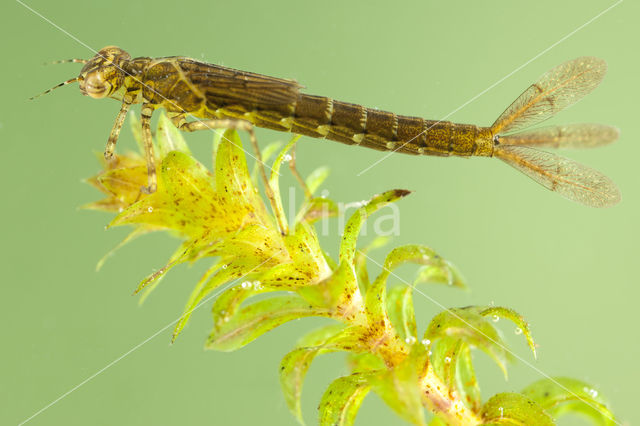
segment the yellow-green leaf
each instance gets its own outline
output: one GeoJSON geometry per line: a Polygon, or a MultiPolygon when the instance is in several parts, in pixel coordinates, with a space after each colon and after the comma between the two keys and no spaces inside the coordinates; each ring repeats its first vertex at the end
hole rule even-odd
{"type": "Polygon", "coordinates": [[[161,158],[163,158],[170,152],[175,151],[179,151],[187,155],[191,155],[190,151],[188,147],[181,131],[175,127],[168,117],[163,113],[159,115],[159,116],[156,134],[156,142],[158,149],[157,155],[161,158]]]}
{"type": "Polygon", "coordinates": [[[570,378],[558,377],[551,379],[543,379],[528,386],[522,392],[526,397],[536,402],[550,415],[556,418],[566,414],[576,414],[586,416],[592,420],[594,424],[608,426],[617,424],[614,416],[607,406],[607,402],[594,387],[582,381],[570,378]]]}
{"type": "Polygon", "coordinates": [[[519,314],[514,310],[510,308],[495,306],[477,306],[467,308],[468,310],[472,310],[484,317],[491,317],[494,322],[499,320],[501,318],[505,318],[513,322],[516,326],[515,330],[516,334],[523,334],[530,349],[532,350],[534,357],[536,357],[536,347],[531,333],[529,324],[526,321],[523,316],[519,314]]]}
{"type": "Polygon", "coordinates": [[[348,354],[347,359],[348,364],[350,368],[351,373],[367,372],[375,370],[380,370],[386,368],[384,361],[377,356],[371,353],[367,352],[361,353],[352,353],[348,354]]]}
{"type": "Polygon", "coordinates": [[[344,345],[351,347],[352,343],[351,331],[347,329],[341,324],[333,324],[313,331],[298,342],[298,347],[286,355],[281,362],[280,367],[280,380],[285,399],[289,408],[292,413],[301,424],[304,424],[302,416],[300,401],[304,379],[309,368],[313,360],[317,355],[346,349],[344,345]]]}
{"type": "MultiPolygon", "coordinates": [[[[290,141],[281,151],[276,158],[271,168],[272,172],[269,178],[269,185],[275,196],[275,203],[276,215],[285,219],[286,221],[286,216],[282,202],[280,191],[279,182],[280,170],[282,163],[290,150],[300,137],[300,135],[294,135],[290,141]]],[[[284,234],[288,234],[288,229],[281,230],[284,234]]],[[[284,222],[283,226],[288,226],[288,224],[284,222]]]]}
{"type": "Polygon", "coordinates": [[[524,426],[528,425],[545,426],[554,426],[555,424],[553,420],[543,409],[540,405],[521,394],[511,393],[501,393],[494,396],[486,402],[482,409],[481,413],[483,420],[483,425],[511,425],[524,426]]]}
{"type": "Polygon", "coordinates": [[[299,290],[299,294],[315,306],[323,306],[335,309],[339,309],[345,318],[352,319],[354,315],[361,314],[357,311],[351,311],[350,307],[358,304],[361,300],[361,296],[356,281],[353,268],[349,264],[342,262],[334,272],[327,278],[314,285],[304,287],[299,290]]]}
{"type": "Polygon", "coordinates": [[[295,222],[298,223],[302,222],[313,223],[319,220],[339,216],[339,209],[336,203],[330,199],[322,198],[313,198],[305,202],[297,216],[295,222]]]}
{"type": "Polygon", "coordinates": [[[317,308],[295,295],[288,295],[269,298],[246,306],[239,310],[234,317],[213,330],[208,339],[206,348],[222,351],[232,351],[244,346],[275,327],[292,320],[312,316],[329,316],[327,309],[317,308]]]}
{"type": "MultiPolygon", "coordinates": [[[[430,323],[423,338],[433,343],[440,339],[448,338],[444,345],[450,346],[449,339],[460,340],[487,353],[499,366],[507,377],[506,363],[509,354],[498,330],[485,318],[470,308],[453,308],[442,312],[434,317],[430,323]]],[[[443,368],[442,363],[457,361],[443,357],[433,359],[434,366],[438,369],[443,368]]]]}
{"type": "Polygon", "coordinates": [[[377,210],[410,194],[410,191],[397,189],[379,194],[375,196],[363,206],[358,209],[349,219],[345,227],[342,238],[340,248],[340,260],[353,264],[355,258],[357,238],[360,232],[362,226],[368,217],[370,215],[377,210]]]}
{"type": "MultiPolygon", "coordinates": [[[[282,144],[279,142],[272,142],[266,146],[262,151],[261,149],[261,155],[263,163],[266,164],[270,159],[278,150],[282,144]]],[[[251,179],[255,187],[258,187],[258,177],[259,165],[261,164],[256,161],[253,166],[251,174],[251,179]]]]}
{"type": "Polygon", "coordinates": [[[217,297],[213,305],[212,312],[214,327],[219,327],[232,318],[246,299],[252,296],[270,291],[272,290],[264,286],[257,280],[253,281],[246,279],[241,283],[229,288],[217,297]]]}
{"type": "MultiPolygon", "coordinates": [[[[433,265],[435,261],[439,264],[442,260],[434,251],[424,246],[416,245],[407,245],[395,248],[387,255],[380,274],[367,290],[365,302],[367,313],[370,323],[380,323],[387,320],[386,292],[387,278],[392,274],[394,269],[406,263],[414,263],[426,265],[433,265]]],[[[410,337],[416,338],[415,334],[414,336],[405,336],[405,338],[410,337]]]]}
{"type": "Polygon", "coordinates": [[[310,193],[310,194],[314,194],[317,189],[319,188],[329,175],[329,168],[324,166],[317,168],[309,174],[309,176],[305,179],[305,183],[310,193]]]}
{"type": "Polygon", "coordinates": [[[325,392],[318,407],[319,413],[319,422],[320,426],[348,426],[353,425],[360,406],[362,402],[370,390],[371,386],[368,379],[373,373],[356,373],[351,375],[338,378],[331,383],[325,392]]]}
{"type": "Polygon", "coordinates": [[[422,390],[419,379],[427,363],[427,354],[425,348],[419,343],[412,346],[410,354],[398,365],[391,369],[385,369],[372,376],[369,380],[375,392],[399,415],[404,419],[409,422],[416,425],[425,425],[424,410],[422,403],[422,390]]]}
{"type": "Polygon", "coordinates": [[[400,338],[408,343],[412,343],[417,337],[417,329],[412,295],[413,287],[402,284],[392,288],[389,292],[387,299],[387,309],[389,318],[400,338]]]}

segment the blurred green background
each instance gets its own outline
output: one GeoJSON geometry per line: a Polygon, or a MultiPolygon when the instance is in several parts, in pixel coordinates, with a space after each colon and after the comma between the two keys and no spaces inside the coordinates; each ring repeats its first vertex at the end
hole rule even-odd
{"type": "MultiPolygon", "coordinates": [[[[97,101],[81,96],[75,84],[31,102],[27,98],[79,73],[80,64],[42,66],[44,61],[94,55],[83,43],[95,49],[115,43],[135,56],[184,55],[214,63],[280,77],[295,78],[311,93],[410,115],[440,119],[613,4],[609,1],[348,1],[136,2],[117,0],[106,2],[28,0],[27,4],[60,29],[17,2],[3,1],[0,32],[3,42],[0,166],[3,196],[2,293],[0,308],[4,328],[0,369],[0,424],[18,424],[102,369],[110,367],[31,420],[30,425],[254,424],[293,425],[279,388],[277,365],[299,335],[316,324],[311,320],[285,325],[235,353],[204,352],[203,344],[212,324],[207,308],[199,309],[177,343],[169,346],[170,328],[147,340],[178,317],[205,264],[176,268],[142,307],[131,293],[139,280],[164,263],[178,242],[163,234],[144,237],[120,250],[97,274],[94,264],[128,232],[126,228],[103,231],[111,216],[77,209],[100,195],[80,180],[99,170],[93,153],[102,150],[119,107],[114,100],[97,101]]],[[[511,325],[499,323],[516,353],[545,374],[576,377],[592,383],[607,397],[623,425],[639,421],[637,400],[639,340],[637,322],[640,197],[637,172],[640,155],[638,116],[638,4],[627,0],[610,10],[459,111],[448,119],[487,126],[539,75],[565,61],[585,54],[604,58],[609,64],[608,76],[598,90],[548,123],[597,122],[619,126],[623,134],[616,144],[596,150],[569,152],[568,156],[603,171],[619,185],[624,197],[617,207],[601,210],[584,207],[553,194],[497,160],[391,156],[360,176],[356,175],[385,154],[304,137],[298,148],[300,170],[306,174],[319,165],[330,165],[332,173],[325,185],[334,201],[353,202],[394,187],[416,191],[400,203],[401,231],[391,244],[427,243],[460,268],[473,291],[467,293],[428,287],[429,295],[447,307],[494,303],[515,308],[529,320],[540,351],[535,361],[511,325]]],[[[542,375],[520,361],[512,365],[508,382],[484,354],[476,353],[485,398],[499,391],[517,391],[542,375]]],[[[302,398],[307,422],[315,424],[315,408],[328,382],[346,372],[341,354],[318,359],[311,368],[302,398]]],[[[365,401],[355,423],[362,425],[403,424],[373,393],[365,401]]],[[[186,136],[200,160],[208,164],[211,135],[203,132],[186,136]]],[[[425,298],[415,296],[422,330],[439,308],[425,298]]],[[[322,243],[335,256],[340,232],[334,222],[322,243]]],[[[127,125],[118,146],[119,153],[135,146],[127,125]]],[[[274,131],[259,131],[261,145],[287,137],[274,131]]],[[[386,250],[372,254],[380,263],[386,250]]],[[[294,182],[286,173],[284,185],[294,182]]]]}

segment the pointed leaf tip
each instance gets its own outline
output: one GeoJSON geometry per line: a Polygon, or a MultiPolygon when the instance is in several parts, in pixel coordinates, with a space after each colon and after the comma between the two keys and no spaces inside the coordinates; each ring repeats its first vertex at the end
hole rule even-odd
{"type": "Polygon", "coordinates": [[[319,415],[319,424],[322,426],[348,426],[353,425],[358,411],[362,402],[371,389],[368,379],[374,373],[356,373],[349,376],[340,377],[332,382],[325,392],[318,407],[319,415]]]}
{"type": "Polygon", "coordinates": [[[540,380],[523,389],[522,394],[539,404],[547,413],[555,418],[572,413],[585,415],[598,425],[611,426],[617,424],[614,416],[607,406],[607,402],[594,387],[580,380],[562,377],[557,377],[540,380]]]}

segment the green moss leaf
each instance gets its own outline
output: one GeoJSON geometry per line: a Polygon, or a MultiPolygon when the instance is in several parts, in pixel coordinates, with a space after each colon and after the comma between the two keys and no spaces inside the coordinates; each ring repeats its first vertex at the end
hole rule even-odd
{"type": "Polygon", "coordinates": [[[346,319],[352,319],[361,312],[350,308],[360,305],[361,298],[352,266],[345,262],[341,262],[337,269],[327,278],[314,285],[301,288],[298,292],[303,297],[315,306],[323,306],[338,310],[337,313],[346,319]]]}
{"type": "MultiPolygon", "coordinates": [[[[419,245],[407,245],[395,248],[387,255],[380,274],[367,290],[365,302],[367,313],[370,323],[375,324],[384,322],[389,317],[387,313],[386,290],[388,277],[392,274],[393,270],[406,263],[413,263],[434,266],[435,261],[439,266],[443,260],[432,250],[426,247],[419,245]]],[[[408,308],[405,303],[405,312],[394,312],[393,316],[398,320],[398,315],[403,315],[402,320],[409,323],[399,325],[406,331],[416,329],[415,324],[409,324],[412,320],[412,308],[408,308]]],[[[410,339],[411,344],[416,341],[416,334],[409,336],[404,336],[403,340],[410,339]]]]}
{"type": "Polygon", "coordinates": [[[187,155],[191,155],[190,151],[183,136],[183,132],[176,128],[167,116],[163,112],[159,117],[156,134],[156,144],[158,148],[158,152],[157,154],[160,158],[164,158],[169,152],[175,151],[179,151],[187,155]]]}
{"type": "Polygon", "coordinates": [[[226,129],[220,142],[217,150],[215,168],[216,166],[215,186],[218,197],[217,204],[227,215],[226,219],[228,229],[236,224],[236,229],[242,226],[241,224],[249,222],[258,223],[269,228],[274,228],[273,222],[268,214],[257,189],[252,182],[247,167],[241,140],[236,131],[226,129]]]}
{"type": "Polygon", "coordinates": [[[285,245],[291,259],[295,259],[296,269],[302,274],[307,276],[307,279],[300,283],[299,286],[312,284],[318,280],[326,278],[333,272],[325,260],[324,252],[321,249],[315,229],[310,224],[303,222],[295,224],[294,233],[284,236],[285,245]]]}
{"type": "Polygon", "coordinates": [[[447,423],[443,420],[436,416],[434,417],[433,417],[429,423],[429,426],[447,426],[447,423]]]}
{"type": "Polygon", "coordinates": [[[210,335],[206,345],[207,348],[222,351],[232,351],[244,346],[272,329],[291,320],[312,316],[328,316],[329,312],[325,309],[314,307],[296,295],[274,297],[245,306],[226,322],[215,328],[210,335]]]}
{"type": "Polygon", "coordinates": [[[369,372],[375,370],[380,370],[386,368],[384,361],[375,355],[367,352],[361,353],[350,353],[347,358],[347,360],[351,373],[365,372],[369,372]]]}
{"type": "MultiPolygon", "coordinates": [[[[266,164],[271,158],[276,153],[283,143],[280,142],[274,142],[267,145],[261,152],[262,161],[266,164]]],[[[253,183],[255,187],[258,187],[258,181],[259,163],[256,161],[253,166],[251,174],[251,178],[253,183]]]]}
{"type": "Polygon", "coordinates": [[[455,384],[451,387],[457,390],[461,400],[463,400],[469,408],[475,412],[479,411],[481,404],[481,394],[479,385],[476,376],[472,360],[471,351],[468,345],[462,344],[457,357],[457,362],[452,364],[456,367],[455,374],[455,384]]]}
{"type": "Polygon", "coordinates": [[[296,348],[301,348],[318,346],[324,344],[333,337],[344,331],[347,326],[342,323],[333,323],[315,329],[301,337],[296,343],[296,348]]]}
{"type": "Polygon", "coordinates": [[[552,418],[544,411],[542,407],[535,402],[521,394],[509,393],[503,393],[493,396],[483,407],[481,413],[485,425],[515,425],[522,426],[526,425],[547,426],[552,426],[555,424],[552,418]]]}
{"type": "Polygon", "coordinates": [[[513,322],[517,327],[515,331],[518,334],[523,334],[535,358],[536,356],[536,346],[531,333],[529,325],[524,318],[514,310],[510,308],[495,306],[487,306],[483,307],[480,306],[476,307],[469,307],[468,310],[472,310],[484,317],[491,317],[494,322],[498,321],[501,318],[505,318],[513,322]]]}
{"type": "Polygon", "coordinates": [[[353,349],[353,330],[347,329],[341,324],[335,324],[314,330],[298,342],[299,347],[288,353],[280,363],[280,380],[285,399],[290,410],[300,423],[304,424],[302,416],[300,401],[304,379],[311,364],[317,355],[342,350],[353,349]]]}
{"type": "Polygon", "coordinates": [[[363,248],[359,249],[356,253],[355,266],[358,282],[362,292],[365,293],[369,286],[370,282],[367,267],[367,259],[370,252],[387,244],[389,240],[389,237],[378,236],[363,248]]]}
{"type": "Polygon", "coordinates": [[[370,390],[371,386],[368,379],[374,373],[358,373],[347,376],[338,378],[331,383],[325,392],[318,407],[319,413],[319,424],[322,426],[348,426],[353,425],[358,411],[362,402],[370,390]]]}
{"type": "Polygon", "coordinates": [[[432,259],[432,264],[426,265],[419,269],[413,284],[415,286],[421,283],[438,283],[460,288],[465,289],[467,288],[465,280],[455,266],[451,263],[439,257],[432,259]]]}
{"type": "MultiPolygon", "coordinates": [[[[272,172],[269,178],[269,185],[274,193],[276,214],[281,217],[286,219],[286,215],[284,209],[280,192],[279,181],[280,172],[281,166],[285,158],[288,154],[288,152],[299,139],[301,135],[295,135],[280,152],[276,158],[271,168],[272,172]]],[[[288,234],[288,229],[282,230],[284,234],[288,234]]],[[[282,225],[286,225],[286,223],[282,225]]]]}
{"type": "Polygon", "coordinates": [[[248,298],[255,295],[271,291],[272,290],[262,285],[260,281],[252,281],[247,279],[241,283],[227,289],[216,298],[212,310],[214,327],[220,327],[237,313],[242,303],[248,298]]]}
{"type": "Polygon", "coordinates": [[[305,183],[310,193],[314,194],[318,188],[319,188],[329,175],[330,171],[328,167],[318,167],[308,175],[309,176],[305,179],[305,183]]]}
{"type": "Polygon", "coordinates": [[[590,385],[579,380],[569,378],[560,377],[551,379],[542,379],[525,388],[522,392],[526,397],[536,402],[550,415],[556,418],[566,414],[575,414],[587,416],[595,424],[608,426],[617,424],[613,414],[607,407],[607,401],[590,385]]]}
{"type": "Polygon", "coordinates": [[[404,285],[398,285],[390,290],[387,299],[387,309],[390,320],[402,341],[410,342],[417,338],[417,330],[412,293],[414,288],[404,285]]]}
{"type": "Polygon", "coordinates": [[[408,195],[410,191],[397,189],[385,192],[375,196],[368,202],[364,206],[360,208],[351,216],[346,225],[343,234],[340,247],[340,260],[353,265],[355,257],[357,238],[364,223],[368,217],[370,215],[379,209],[408,195]]]}
{"type": "MultiPolygon", "coordinates": [[[[430,323],[423,337],[433,343],[438,340],[447,338],[443,344],[447,348],[453,344],[452,340],[460,340],[467,344],[482,350],[490,356],[499,365],[506,377],[506,363],[508,356],[505,344],[498,331],[486,318],[479,314],[472,308],[454,308],[442,312],[434,317],[430,323]]],[[[449,359],[445,357],[436,357],[432,359],[434,366],[437,370],[444,370],[446,366],[442,363],[457,362],[457,359],[449,359]]]]}
{"type": "Polygon", "coordinates": [[[443,337],[437,340],[437,344],[432,346],[431,363],[437,375],[451,391],[456,391],[460,399],[470,408],[475,411],[479,410],[481,402],[481,397],[480,392],[472,362],[471,353],[469,345],[465,340],[455,337],[443,337]]]}
{"type": "Polygon", "coordinates": [[[326,219],[332,217],[337,217],[339,214],[339,209],[336,203],[330,199],[322,198],[313,198],[305,202],[297,216],[295,221],[296,223],[305,222],[310,223],[310,224],[322,219],[326,219]]]}
{"type": "Polygon", "coordinates": [[[427,354],[425,349],[420,343],[412,346],[410,354],[398,365],[391,369],[387,369],[380,371],[369,379],[374,391],[399,415],[404,419],[409,422],[416,425],[425,425],[424,410],[422,403],[422,389],[420,383],[420,377],[427,363],[427,354]]]}

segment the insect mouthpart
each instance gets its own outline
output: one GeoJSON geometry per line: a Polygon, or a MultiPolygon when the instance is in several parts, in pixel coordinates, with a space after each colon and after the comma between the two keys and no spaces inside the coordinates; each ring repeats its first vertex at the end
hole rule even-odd
{"type": "Polygon", "coordinates": [[[106,81],[100,73],[90,73],[81,80],[79,80],[79,85],[82,93],[87,95],[93,98],[98,99],[106,97],[111,93],[112,85],[110,82],[106,81]]]}

